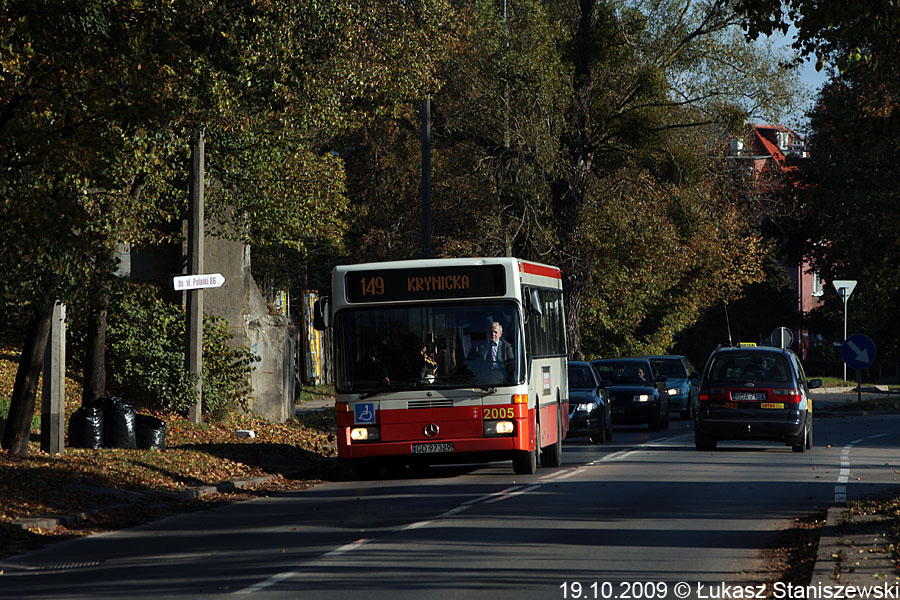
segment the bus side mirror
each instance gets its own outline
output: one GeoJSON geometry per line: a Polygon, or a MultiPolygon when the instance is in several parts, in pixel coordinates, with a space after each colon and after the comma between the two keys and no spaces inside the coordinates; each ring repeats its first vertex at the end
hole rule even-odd
{"type": "Polygon", "coordinates": [[[330,302],[328,297],[323,297],[315,301],[313,309],[313,325],[316,330],[323,331],[330,327],[330,302]]]}

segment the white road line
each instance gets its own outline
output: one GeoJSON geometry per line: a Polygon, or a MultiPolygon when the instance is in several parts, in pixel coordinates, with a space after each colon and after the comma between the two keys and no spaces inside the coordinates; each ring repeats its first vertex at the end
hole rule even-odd
{"type": "MultiPolygon", "coordinates": [[[[543,476],[540,482],[526,487],[519,485],[511,486],[502,490],[464,501],[458,506],[445,512],[430,520],[419,521],[401,527],[396,531],[403,531],[412,530],[428,526],[437,520],[455,515],[466,510],[479,503],[491,504],[539,489],[547,482],[565,479],[575,474],[581,467],[577,466],[543,476]]],[[[298,574],[299,570],[293,570],[276,574],[261,582],[236,591],[231,595],[246,595],[260,591],[298,574]]],[[[658,445],[675,438],[666,438],[625,450],[621,450],[591,462],[587,466],[621,460],[635,453],[642,447],[648,447],[658,445]]],[[[339,556],[359,548],[369,541],[367,537],[355,541],[332,550],[321,555],[322,559],[339,556]]]]}
{"type": "Polygon", "coordinates": [[[834,489],[834,503],[846,502],[847,498],[847,484],[849,480],[850,472],[850,461],[849,456],[852,448],[863,440],[853,440],[842,449],[840,462],[841,468],[834,489]]]}
{"type": "Polygon", "coordinates": [[[265,589],[281,581],[289,578],[296,574],[296,570],[289,572],[283,572],[275,575],[259,583],[234,592],[233,595],[242,595],[251,594],[265,589]]]}
{"type": "Polygon", "coordinates": [[[890,434],[878,434],[862,439],[853,440],[844,447],[841,452],[841,458],[840,469],[834,490],[834,503],[847,502],[847,486],[851,472],[850,453],[853,447],[864,441],[864,439],[874,439],[888,436],[890,434]]]}
{"type": "Polygon", "coordinates": [[[557,471],[540,477],[539,480],[550,480],[568,477],[569,476],[577,471],[578,467],[571,467],[561,471],[557,471]]]}
{"type": "Polygon", "coordinates": [[[447,511],[441,514],[436,517],[438,519],[455,515],[466,510],[472,506],[472,503],[467,505],[461,505],[447,511]]]}
{"type": "Polygon", "coordinates": [[[341,546],[322,555],[324,559],[324,557],[331,557],[340,555],[348,552],[358,548],[370,540],[366,538],[362,538],[357,541],[341,546]]]}

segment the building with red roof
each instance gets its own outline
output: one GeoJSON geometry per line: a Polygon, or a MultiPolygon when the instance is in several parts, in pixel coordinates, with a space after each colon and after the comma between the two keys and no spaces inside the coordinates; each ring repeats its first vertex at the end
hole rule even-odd
{"type": "MultiPolygon", "coordinates": [[[[752,124],[747,138],[731,138],[728,159],[742,161],[738,171],[744,179],[750,179],[754,192],[764,195],[778,195],[788,193],[793,189],[799,190],[806,187],[805,171],[809,158],[804,139],[794,131],[782,125],[770,125],[752,124]]],[[[791,280],[794,293],[795,307],[800,316],[804,317],[814,308],[821,305],[824,286],[818,274],[812,271],[808,263],[784,266],[791,280]]],[[[804,329],[796,329],[793,347],[805,359],[810,345],[809,332],[804,329]]]]}

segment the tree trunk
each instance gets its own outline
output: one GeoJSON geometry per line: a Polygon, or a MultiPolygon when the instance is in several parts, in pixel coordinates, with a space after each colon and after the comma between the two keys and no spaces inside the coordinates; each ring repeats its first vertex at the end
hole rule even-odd
{"type": "Polygon", "coordinates": [[[87,404],[106,395],[106,365],[105,361],[107,318],[110,297],[108,284],[102,282],[97,298],[95,309],[89,317],[83,392],[82,397],[82,404],[87,404]]]}
{"type": "Polygon", "coordinates": [[[583,299],[590,281],[590,276],[595,250],[585,237],[581,222],[581,215],[585,202],[586,187],[591,165],[591,153],[588,145],[589,107],[587,103],[593,83],[590,66],[590,48],[593,43],[598,15],[597,3],[592,0],[579,0],[581,15],[575,41],[580,51],[576,53],[575,68],[575,102],[574,107],[576,127],[567,140],[568,152],[574,170],[567,180],[555,182],[554,190],[559,254],[562,258],[559,263],[563,271],[568,353],[570,359],[582,356],[581,344],[580,319],[583,299]]]}
{"type": "Polygon", "coordinates": [[[54,299],[35,309],[31,319],[27,325],[22,354],[20,358],[6,425],[2,440],[2,448],[13,455],[23,457],[27,456],[38,383],[42,370],[45,353],[49,335],[54,299]]]}
{"type": "Polygon", "coordinates": [[[583,360],[583,354],[581,348],[580,318],[582,303],[586,290],[588,279],[580,276],[573,276],[564,274],[564,304],[568,346],[568,358],[574,360],[583,360]]]}

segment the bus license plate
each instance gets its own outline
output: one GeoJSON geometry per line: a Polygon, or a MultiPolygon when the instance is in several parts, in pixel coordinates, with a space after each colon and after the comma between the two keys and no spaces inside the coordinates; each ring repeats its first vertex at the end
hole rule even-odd
{"type": "Polygon", "coordinates": [[[761,403],[760,407],[763,409],[782,409],[784,408],[784,404],[782,403],[761,403]]]}
{"type": "Polygon", "coordinates": [[[414,444],[412,449],[414,454],[422,454],[441,453],[454,452],[453,443],[426,443],[424,444],[414,444]]]}

